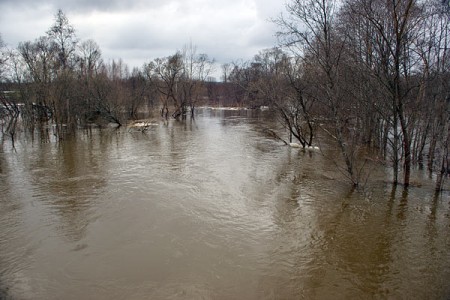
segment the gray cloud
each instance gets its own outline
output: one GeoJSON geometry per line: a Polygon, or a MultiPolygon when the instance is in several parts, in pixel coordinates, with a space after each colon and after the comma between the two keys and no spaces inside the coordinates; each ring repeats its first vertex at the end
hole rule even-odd
{"type": "Polygon", "coordinates": [[[14,6],[24,8],[38,8],[43,6],[47,6],[53,8],[53,10],[62,9],[65,11],[69,11],[79,13],[85,13],[93,10],[100,11],[111,11],[124,10],[145,4],[145,2],[154,7],[160,6],[168,2],[163,0],[153,0],[149,1],[135,0],[130,1],[112,0],[79,0],[75,1],[71,0],[47,0],[43,1],[27,0],[0,0],[0,6],[14,6]]]}
{"type": "Polygon", "coordinates": [[[190,42],[197,46],[198,52],[206,53],[220,63],[235,61],[241,59],[249,59],[260,50],[276,45],[275,33],[277,27],[268,20],[279,15],[284,5],[278,0],[232,0],[226,1],[192,0],[188,1],[178,0],[134,0],[130,1],[108,0],[46,0],[42,1],[28,0],[0,0],[0,32],[5,42],[12,48],[22,41],[32,40],[44,34],[54,21],[54,15],[59,7],[64,11],[75,28],[80,39],[93,39],[100,45],[105,60],[122,58],[130,66],[139,66],[143,63],[158,57],[170,55],[190,42]]]}

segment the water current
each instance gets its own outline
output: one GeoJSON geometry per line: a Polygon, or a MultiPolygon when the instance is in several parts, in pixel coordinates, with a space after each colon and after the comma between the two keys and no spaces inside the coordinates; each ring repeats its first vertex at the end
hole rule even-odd
{"type": "Polygon", "coordinates": [[[0,299],[330,299],[448,299],[450,295],[450,199],[448,191],[433,197],[431,178],[417,170],[413,175],[420,184],[404,190],[389,183],[389,170],[373,166],[365,191],[353,190],[330,158],[339,156],[333,147],[321,142],[322,151],[305,151],[288,147],[264,134],[263,127],[277,127],[269,112],[233,111],[202,109],[193,121],[162,123],[143,132],[126,128],[80,131],[73,138],[61,141],[20,138],[14,150],[6,141],[0,148],[0,299]]]}

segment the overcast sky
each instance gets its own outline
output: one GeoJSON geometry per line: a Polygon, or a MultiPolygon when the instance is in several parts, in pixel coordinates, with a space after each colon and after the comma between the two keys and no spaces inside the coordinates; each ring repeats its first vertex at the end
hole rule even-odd
{"type": "Polygon", "coordinates": [[[155,58],[170,55],[192,41],[199,53],[205,53],[219,63],[250,59],[260,50],[272,47],[277,44],[275,34],[277,27],[268,19],[277,17],[284,8],[285,0],[104,0],[0,0],[0,32],[5,43],[10,47],[16,47],[21,41],[33,41],[47,31],[53,23],[57,10],[61,8],[75,28],[78,38],[82,40],[93,39],[99,44],[105,60],[122,58],[130,67],[139,66],[155,58]]]}

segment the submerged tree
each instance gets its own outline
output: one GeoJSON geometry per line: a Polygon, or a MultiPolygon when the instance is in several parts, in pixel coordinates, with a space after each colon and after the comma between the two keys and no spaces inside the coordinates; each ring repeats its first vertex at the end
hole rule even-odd
{"type": "Polygon", "coordinates": [[[161,109],[161,116],[168,119],[170,101],[171,100],[177,111],[180,107],[178,89],[178,85],[183,69],[183,61],[181,53],[177,52],[175,55],[163,58],[158,58],[148,64],[145,65],[145,71],[147,78],[157,89],[160,94],[162,108],[161,109]]]}
{"type": "Polygon", "coordinates": [[[189,107],[192,115],[193,116],[196,103],[201,95],[208,77],[212,71],[214,60],[210,60],[206,54],[197,54],[196,47],[191,44],[189,46],[185,46],[183,51],[168,57],[162,58],[158,58],[143,67],[147,78],[156,88],[160,96],[162,108],[161,109],[161,116],[168,118],[169,109],[169,105],[172,104],[174,108],[172,115],[175,119],[185,118],[189,107]]]}
{"type": "MultiPolygon", "coordinates": [[[[431,0],[426,2],[427,4],[426,9],[427,13],[423,23],[422,30],[415,41],[417,50],[422,61],[423,67],[420,94],[420,99],[423,103],[422,107],[427,107],[425,114],[422,120],[425,134],[429,132],[428,166],[430,173],[435,169],[437,173],[435,189],[439,192],[442,188],[444,178],[449,172],[449,157],[448,157],[450,137],[450,45],[450,8],[448,4],[431,0]]],[[[419,145],[419,150],[423,150],[423,146],[419,145]]],[[[416,151],[420,155],[422,152],[416,151]]]]}
{"type": "Polygon", "coordinates": [[[412,136],[411,126],[415,122],[408,106],[413,104],[410,96],[415,84],[412,79],[414,65],[413,40],[421,21],[419,17],[421,9],[414,0],[385,2],[378,2],[362,0],[348,2],[348,6],[357,14],[365,19],[371,25],[374,38],[373,48],[376,65],[370,69],[385,89],[389,96],[390,122],[394,137],[393,143],[394,183],[398,182],[398,164],[399,160],[398,146],[401,140],[403,155],[403,183],[406,188],[409,184],[411,170],[412,152],[411,154],[412,136]]]}
{"type": "MultiPolygon", "coordinates": [[[[288,89],[289,91],[281,101],[274,103],[283,120],[285,125],[289,131],[290,135],[295,137],[299,141],[303,148],[312,146],[314,135],[315,137],[316,125],[316,117],[314,114],[315,97],[308,93],[308,87],[303,77],[302,62],[299,58],[294,58],[289,60],[289,63],[284,64],[285,68],[283,75],[288,84],[288,89]]],[[[289,142],[292,142],[291,137],[289,142]]]]}
{"type": "Polygon", "coordinates": [[[212,72],[214,61],[209,59],[206,54],[197,54],[197,48],[191,44],[190,44],[185,46],[182,52],[183,62],[183,72],[180,80],[181,90],[181,102],[179,111],[175,113],[175,117],[179,117],[180,115],[184,118],[187,112],[188,105],[191,113],[191,117],[194,117],[195,106],[204,88],[205,82],[212,72]]]}
{"type": "MultiPolygon", "coordinates": [[[[312,145],[316,127],[314,123],[313,111],[314,97],[307,96],[306,86],[302,77],[302,62],[298,58],[290,57],[278,47],[273,48],[260,51],[251,61],[235,66],[229,77],[231,81],[241,89],[242,101],[251,107],[270,106],[277,114],[283,127],[286,129],[289,135],[289,143],[296,142],[300,143],[303,148],[312,145]]],[[[279,139],[288,144],[284,139],[276,135],[279,139]]]]}
{"type": "Polygon", "coordinates": [[[311,95],[322,105],[327,116],[331,121],[332,137],[335,138],[346,165],[346,173],[355,186],[359,184],[359,175],[356,169],[356,150],[353,144],[347,138],[346,129],[349,113],[342,86],[341,70],[344,51],[344,41],[337,31],[337,16],[338,2],[331,0],[309,0],[305,1],[295,0],[286,5],[288,16],[280,16],[276,21],[280,28],[278,36],[282,45],[291,50],[295,56],[302,60],[304,79],[307,83],[311,95]]]}
{"type": "Polygon", "coordinates": [[[361,150],[374,151],[381,157],[392,162],[394,184],[399,183],[399,174],[402,173],[404,186],[409,187],[412,163],[422,163],[425,149],[428,149],[429,166],[431,170],[436,153],[441,159],[446,147],[448,86],[446,82],[448,71],[448,8],[435,0],[402,0],[388,1],[350,0],[342,2],[327,0],[294,0],[286,5],[288,15],[279,17],[276,22],[280,27],[279,38],[282,45],[291,51],[293,57],[299,60],[301,68],[295,72],[301,87],[302,95],[316,100],[316,112],[330,121],[324,128],[336,140],[346,166],[346,172],[354,184],[358,185],[360,168],[356,166],[361,150]]]}
{"type": "Polygon", "coordinates": [[[153,106],[153,98],[155,95],[155,91],[154,87],[146,80],[145,75],[142,71],[135,67],[132,71],[131,76],[127,79],[126,84],[126,88],[128,95],[128,100],[125,104],[126,109],[128,116],[132,119],[137,119],[139,110],[144,107],[147,108],[153,106]]]}

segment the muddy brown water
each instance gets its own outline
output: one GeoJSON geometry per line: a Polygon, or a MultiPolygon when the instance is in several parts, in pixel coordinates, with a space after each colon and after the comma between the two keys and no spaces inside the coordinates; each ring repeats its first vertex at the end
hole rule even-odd
{"type": "Polygon", "coordinates": [[[250,112],[204,110],[200,111],[195,121],[175,122],[153,126],[145,133],[123,129],[81,131],[72,139],[60,142],[20,139],[14,151],[6,141],[0,151],[0,298],[11,299],[381,299],[448,299],[450,295],[450,200],[448,191],[434,199],[432,191],[432,179],[416,170],[413,176],[423,184],[405,191],[400,187],[394,190],[388,182],[389,170],[374,167],[365,192],[353,191],[330,160],[334,150],[323,143],[323,153],[290,148],[264,135],[260,128],[269,125],[266,117],[250,112]]]}

